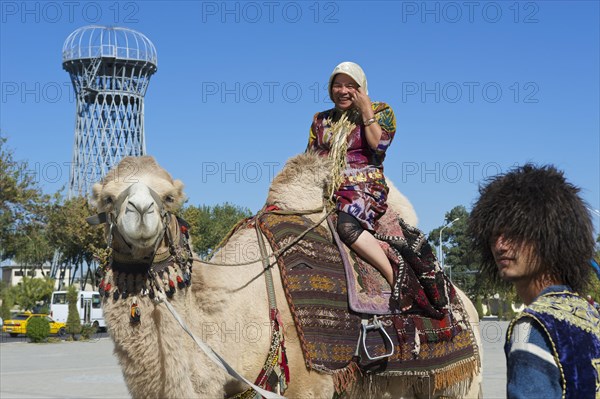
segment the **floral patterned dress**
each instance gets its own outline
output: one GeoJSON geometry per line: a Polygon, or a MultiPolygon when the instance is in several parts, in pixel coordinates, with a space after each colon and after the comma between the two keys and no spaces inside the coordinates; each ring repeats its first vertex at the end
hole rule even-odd
{"type": "MultiPolygon", "coordinates": [[[[337,209],[352,215],[357,218],[364,228],[371,231],[375,230],[374,224],[385,212],[387,208],[386,199],[389,191],[383,173],[383,163],[387,149],[391,143],[396,131],[396,123],[393,111],[389,105],[381,102],[373,102],[372,106],[375,113],[375,117],[381,128],[382,134],[379,144],[376,150],[371,149],[365,137],[365,127],[361,120],[350,133],[347,139],[347,167],[344,173],[344,182],[334,193],[337,209]]],[[[328,156],[331,149],[331,134],[329,129],[339,110],[331,109],[315,114],[310,130],[310,135],[307,150],[312,150],[323,156],[328,156]]]]}

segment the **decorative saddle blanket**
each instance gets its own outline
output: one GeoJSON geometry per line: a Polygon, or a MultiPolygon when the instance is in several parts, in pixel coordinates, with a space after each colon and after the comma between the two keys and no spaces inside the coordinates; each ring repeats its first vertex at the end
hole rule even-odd
{"type": "MultiPolygon", "coordinates": [[[[355,298],[353,306],[349,306],[349,292],[342,257],[328,230],[320,226],[307,233],[303,239],[284,252],[277,260],[287,298],[296,325],[307,367],[333,375],[338,391],[342,391],[354,380],[357,369],[389,375],[413,377],[418,376],[431,378],[435,389],[444,388],[471,377],[479,369],[479,358],[472,333],[467,325],[465,311],[458,297],[453,294],[444,308],[420,309],[419,302],[426,301],[428,289],[418,282],[426,277],[407,262],[399,266],[407,270],[399,271],[398,278],[401,282],[400,311],[384,312],[391,307],[372,293],[382,288],[372,275],[359,273],[361,268],[375,269],[371,266],[359,264],[351,254],[345,262],[355,271],[349,281],[354,281],[354,290],[363,297],[362,301],[355,298]],[[365,330],[364,322],[371,318],[377,313],[381,328],[365,330]],[[373,308],[368,312],[371,316],[362,314],[366,309],[359,307],[373,308]],[[406,305],[406,298],[410,298],[412,305],[406,305]],[[434,312],[436,317],[422,316],[434,312]],[[416,286],[422,287],[414,292],[416,286]]],[[[266,213],[257,220],[274,251],[284,246],[312,225],[311,221],[299,215],[281,215],[266,213]]],[[[399,255],[403,251],[402,244],[389,247],[399,255]]]]}
{"type": "MultiPolygon", "coordinates": [[[[336,232],[337,214],[328,219],[330,229],[339,250],[346,273],[348,288],[348,298],[350,309],[359,313],[383,315],[402,313],[416,313],[436,319],[443,319],[443,310],[453,301],[456,294],[453,286],[446,278],[438,264],[429,244],[421,231],[406,224],[394,211],[388,210],[376,225],[378,233],[376,235],[382,248],[391,262],[396,275],[396,283],[392,291],[386,280],[379,271],[359,257],[342,242],[336,232]]],[[[452,334],[446,334],[446,338],[452,338],[452,334]]]]}

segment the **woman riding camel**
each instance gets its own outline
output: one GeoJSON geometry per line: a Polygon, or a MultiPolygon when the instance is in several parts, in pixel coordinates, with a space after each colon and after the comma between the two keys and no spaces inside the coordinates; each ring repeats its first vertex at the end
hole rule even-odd
{"type": "Polygon", "coordinates": [[[393,288],[394,274],[389,260],[373,234],[376,221],[386,212],[387,206],[386,202],[388,190],[383,173],[383,163],[387,149],[391,143],[396,130],[395,116],[390,106],[381,102],[371,102],[368,93],[366,76],[360,66],[351,62],[344,62],[335,67],[330,77],[328,87],[329,95],[336,107],[315,114],[312,123],[307,151],[314,151],[323,156],[328,156],[334,161],[333,182],[330,191],[331,197],[335,202],[338,213],[337,231],[342,241],[356,252],[359,256],[379,270],[393,288]]]}

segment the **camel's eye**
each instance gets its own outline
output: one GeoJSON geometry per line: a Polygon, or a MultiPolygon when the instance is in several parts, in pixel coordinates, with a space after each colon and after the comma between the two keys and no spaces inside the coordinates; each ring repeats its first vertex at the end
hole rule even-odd
{"type": "Polygon", "coordinates": [[[105,199],[103,200],[105,205],[112,205],[113,203],[113,198],[111,196],[107,196],[103,198],[105,199]]]}
{"type": "Polygon", "coordinates": [[[168,194],[164,197],[164,201],[167,203],[172,204],[175,200],[174,196],[173,196],[169,194],[168,194]]]}

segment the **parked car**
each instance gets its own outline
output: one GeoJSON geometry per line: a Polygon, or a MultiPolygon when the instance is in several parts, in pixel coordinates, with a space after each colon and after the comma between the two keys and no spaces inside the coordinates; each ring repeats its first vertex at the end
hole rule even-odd
{"type": "Polygon", "coordinates": [[[5,320],[1,331],[8,333],[11,337],[15,337],[21,334],[26,334],[27,330],[27,324],[32,318],[37,317],[45,318],[50,323],[50,334],[55,334],[62,336],[66,334],[66,323],[54,321],[51,317],[46,314],[37,314],[29,312],[22,312],[24,313],[19,313],[9,320],[5,320]]]}

